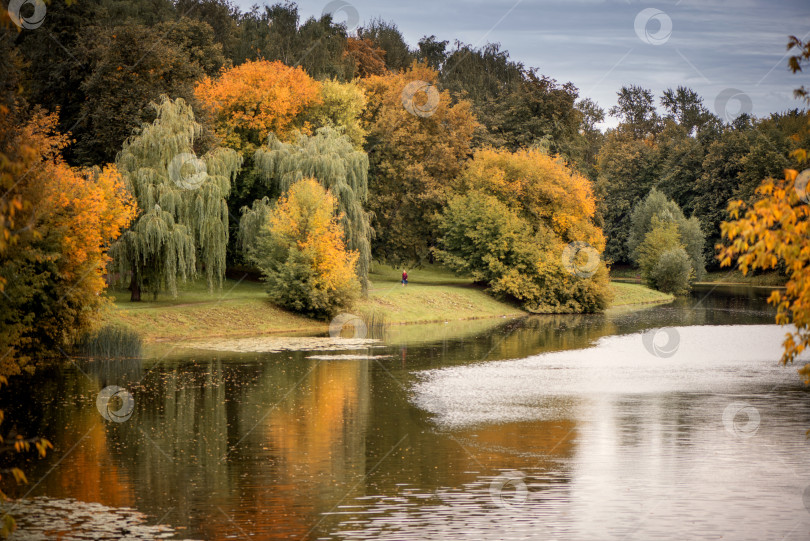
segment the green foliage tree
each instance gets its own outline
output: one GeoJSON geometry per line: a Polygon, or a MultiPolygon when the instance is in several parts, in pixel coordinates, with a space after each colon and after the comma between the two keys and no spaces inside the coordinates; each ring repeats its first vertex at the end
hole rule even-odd
{"type": "Polygon", "coordinates": [[[177,280],[195,277],[199,266],[205,273],[209,288],[221,286],[224,275],[229,216],[226,201],[233,180],[241,165],[241,157],[232,149],[212,148],[199,158],[195,157],[195,140],[201,132],[201,126],[195,120],[190,106],[180,98],[173,100],[163,97],[160,103],[152,104],[158,114],[155,121],[142,127],[137,134],[126,141],[116,161],[142,213],[138,219],[113,247],[114,267],[120,280],[130,277],[131,300],[139,301],[143,290],[156,297],[161,290],[177,295],[177,280]]]}
{"type": "Polygon", "coordinates": [[[314,317],[331,317],[341,310],[350,307],[358,293],[359,284],[354,271],[358,253],[346,250],[342,227],[336,214],[338,205],[337,199],[314,179],[303,179],[294,183],[268,215],[249,251],[249,258],[261,271],[271,301],[283,307],[314,317]]]}
{"type": "Polygon", "coordinates": [[[267,6],[260,10],[259,6],[254,6],[251,11],[241,14],[238,21],[239,34],[239,42],[235,47],[232,59],[234,65],[239,65],[249,60],[278,60],[289,66],[302,68],[312,77],[318,79],[328,79],[335,78],[341,81],[351,79],[354,67],[352,60],[344,55],[347,44],[346,28],[342,25],[335,23],[329,13],[317,19],[313,17],[301,23],[297,5],[291,1],[267,6]]]}
{"type": "Polygon", "coordinates": [[[691,134],[696,133],[710,122],[718,121],[717,117],[710,112],[705,106],[701,97],[693,90],[683,86],[679,86],[674,90],[670,88],[665,90],[661,98],[661,103],[667,111],[666,118],[676,121],[681,126],[684,128],[687,134],[691,134]]]}
{"type": "Polygon", "coordinates": [[[133,23],[109,27],[91,26],[84,30],[78,40],[76,55],[87,68],[80,86],[84,98],[79,115],[82,119],[73,130],[77,137],[75,155],[79,162],[92,164],[112,161],[126,138],[143,123],[154,120],[153,111],[148,105],[164,94],[174,98],[181,97],[189,101],[193,96],[194,83],[203,76],[216,74],[225,63],[221,45],[215,42],[213,31],[207,23],[185,18],[158,24],[153,27],[133,23]]]}
{"type": "Polygon", "coordinates": [[[649,286],[664,292],[676,294],[684,294],[689,290],[691,281],[694,277],[694,270],[690,258],[681,241],[677,223],[670,219],[662,219],[654,215],[651,221],[649,230],[638,247],[638,262],[643,277],[649,286]]]}
{"type": "Polygon", "coordinates": [[[362,39],[366,39],[370,41],[378,48],[385,52],[384,58],[387,69],[394,72],[404,71],[411,65],[415,57],[395,23],[376,18],[371,20],[368,24],[358,29],[358,36],[362,39]]]}
{"type": "Polygon", "coordinates": [[[726,207],[733,200],[753,201],[755,189],[764,178],[777,177],[789,164],[787,156],[789,146],[787,134],[772,134],[773,138],[753,125],[747,124],[736,127],[727,127],[718,138],[709,144],[702,165],[702,172],[695,182],[694,215],[699,217],[704,228],[708,232],[709,256],[714,255],[710,248],[721,241],[720,223],[726,219],[726,207]]]}
{"type": "Polygon", "coordinates": [[[630,256],[637,264],[641,264],[641,254],[640,247],[644,242],[648,233],[654,228],[655,220],[675,224],[679,243],[683,244],[685,252],[688,256],[693,276],[700,281],[705,275],[705,269],[704,250],[705,238],[698,219],[694,217],[687,219],[678,205],[654,187],[642,202],[635,207],[631,216],[631,223],[627,246],[630,256]]]}
{"type": "Polygon", "coordinates": [[[627,263],[631,261],[627,248],[632,210],[647,194],[656,183],[659,169],[659,153],[651,142],[623,137],[620,133],[614,132],[607,136],[597,158],[598,177],[596,183],[600,212],[604,222],[604,229],[607,240],[605,258],[614,263],[627,263]]]}
{"type": "MultiPolygon", "coordinates": [[[[357,271],[364,292],[367,288],[371,257],[371,244],[372,232],[369,215],[364,207],[368,199],[368,158],[365,153],[354,148],[349,138],[333,128],[320,128],[314,136],[300,135],[294,143],[284,143],[271,136],[268,145],[256,151],[254,161],[258,174],[272,197],[285,192],[294,184],[304,178],[314,178],[337,198],[341,215],[340,222],[344,230],[349,250],[357,252],[359,256],[357,271]]],[[[242,220],[249,225],[253,210],[244,211],[242,220]]],[[[246,228],[242,234],[248,244],[250,228],[246,228]]],[[[263,207],[254,205],[257,212],[263,207]]]]}
{"type": "Polygon", "coordinates": [[[449,42],[446,40],[438,40],[434,34],[430,36],[424,36],[418,43],[418,47],[416,53],[416,60],[438,71],[442,69],[447,59],[447,46],[449,42]]]}
{"type": "Polygon", "coordinates": [[[660,118],[655,108],[654,95],[650,90],[634,85],[622,87],[618,93],[618,104],[609,110],[611,116],[618,117],[621,121],[619,132],[634,139],[643,139],[658,132],[660,128],[660,118]]]}

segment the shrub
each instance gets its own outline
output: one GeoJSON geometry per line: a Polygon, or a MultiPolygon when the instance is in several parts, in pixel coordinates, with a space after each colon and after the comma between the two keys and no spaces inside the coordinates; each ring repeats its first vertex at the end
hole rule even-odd
{"type": "Polygon", "coordinates": [[[657,290],[678,295],[687,293],[690,288],[690,281],[693,275],[693,270],[691,261],[689,256],[683,248],[676,248],[664,252],[650,272],[650,276],[657,290]]]}
{"type": "Polygon", "coordinates": [[[664,292],[679,294],[688,292],[691,281],[695,275],[692,260],[681,242],[677,223],[673,221],[665,221],[654,215],[651,221],[651,229],[646,235],[637,250],[638,256],[638,262],[645,280],[649,286],[664,292]]]}
{"type": "Polygon", "coordinates": [[[281,197],[262,228],[248,256],[261,272],[271,301],[285,308],[314,317],[329,317],[350,306],[358,295],[360,287],[355,271],[359,253],[346,250],[343,229],[336,214],[337,199],[313,179],[304,179],[292,185],[287,193],[281,197]]]}
{"type": "Polygon", "coordinates": [[[705,275],[705,262],[703,253],[705,241],[705,235],[702,230],[699,221],[696,217],[686,218],[678,204],[669,199],[661,192],[653,188],[646,197],[634,210],[631,217],[631,224],[627,246],[631,259],[640,265],[640,254],[639,249],[646,236],[652,229],[653,217],[663,221],[674,222],[677,226],[679,240],[688,256],[693,270],[695,279],[702,279],[705,275]]]}

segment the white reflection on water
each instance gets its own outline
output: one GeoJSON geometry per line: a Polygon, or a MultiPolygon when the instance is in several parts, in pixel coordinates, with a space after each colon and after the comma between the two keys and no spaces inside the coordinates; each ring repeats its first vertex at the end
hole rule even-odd
{"type": "Polygon", "coordinates": [[[680,338],[678,349],[673,355],[663,358],[651,354],[644,345],[643,334],[604,337],[590,348],[549,353],[511,361],[500,361],[430,370],[419,373],[420,380],[414,387],[416,404],[434,415],[436,423],[445,428],[459,428],[483,423],[557,419],[570,416],[566,402],[552,399],[561,396],[582,396],[601,400],[600,395],[629,395],[675,393],[706,393],[719,394],[742,393],[765,386],[800,385],[795,370],[778,365],[785,328],[773,325],[699,326],[677,328],[680,338]]]}
{"type": "MultiPolygon", "coordinates": [[[[530,460],[524,470],[528,496],[519,508],[492,505],[491,485],[500,473],[484,463],[471,482],[425,494],[417,488],[403,488],[398,495],[369,496],[342,511],[348,516],[334,537],[357,539],[735,539],[807,539],[810,535],[810,516],[801,496],[810,483],[810,459],[805,431],[810,425],[810,405],[794,369],[778,366],[783,327],[755,326],[679,327],[680,343],[676,354],[664,359],[650,355],[639,334],[602,338],[592,348],[539,355],[515,361],[494,362],[424,371],[415,387],[415,403],[434,415],[437,425],[446,435],[465,434],[465,442],[483,438],[490,428],[528,421],[553,428],[556,421],[570,423],[576,436],[571,453],[530,460]],[[751,431],[749,417],[738,422],[747,430],[729,429],[729,405],[741,411],[756,411],[757,429],[751,431]]],[[[473,445],[466,451],[483,458],[488,450],[473,445]]]]}

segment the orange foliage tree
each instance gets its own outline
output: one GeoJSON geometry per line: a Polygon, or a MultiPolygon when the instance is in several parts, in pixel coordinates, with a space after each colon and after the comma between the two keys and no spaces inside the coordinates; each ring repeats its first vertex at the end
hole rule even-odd
{"type": "Polygon", "coordinates": [[[344,55],[352,59],[354,63],[354,76],[363,78],[375,75],[384,75],[387,71],[385,60],[385,50],[378,48],[370,39],[349,37],[347,40],[346,49],[344,55]]]}
{"type": "Polygon", "coordinates": [[[307,126],[299,121],[299,116],[307,107],[319,103],[319,92],[320,84],[299,67],[290,67],[278,61],[257,60],[246,62],[238,66],[223,70],[219,78],[206,77],[195,87],[195,95],[212,119],[217,133],[226,145],[240,152],[249,153],[266,142],[268,135],[272,133],[282,140],[288,140],[294,128],[307,131],[307,126]]]}
{"type": "Polygon", "coordinates": [[[123,180],[114,166],[82,170],[71,168],[62,159],[61,152],[69,142],[67,137],[56,132],[57,115],[35,112],[27,124],[15,130],[11,149],[21,149],[9,162],[16,165],[3,170],[15,180],[9,194],[24,202],[14,216],[13,250],[5,250],[0,256],[0,276],[5,282],[5,294],[0,297],[0,340],[4,355],[0,364],[0,374],[14,375],[22,370],[32,371],[31,358],[59,355],[61,348],[70,347],[79,334],[94,325],[97,311],[106,300],[100,294],[105,289],[104,273],[108,261],[107,248],[134,217],[137,208],[125,189],[123,180]]]}

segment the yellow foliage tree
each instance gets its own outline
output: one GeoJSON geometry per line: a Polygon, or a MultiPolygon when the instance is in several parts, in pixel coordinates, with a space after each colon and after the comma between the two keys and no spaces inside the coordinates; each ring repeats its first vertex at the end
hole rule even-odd
{"type": "Polygon", "coordinates": [[[468,163],[458,182],[457,190],[466,196],[453,198],[443,216],[441,227],[443,235],[439,257],[452,268],[477,277],[489,284],[493,291],[520,301],[527,310],[535,312],[593,312],[605,308],[610,297],[606,267],[600,256],[606,246],[603,232],[594,222],[596,206],[591,183],[573,170],[562,160],[535,149],[517,151],[482,149],[468,163]],[[469,261],[479,261],[472,268],[469,261]]]}
{"type": "Polygon", "coordinates": [[[320,84],[299,67],[290,67],[278,61],[257,60],[246,62],[238,66],[223,70],[219,78],[206,77],[195,87],[195,95],[212,118],[215,129],[224,144],[238,151],[249,153],[266,142],[269,134],[273,133],[281,140],[288,140],[292,131],[297,128],[307,131],[307,125],[299,125],[295,122],[304,109],[320,102],[320,84]]]}
{"type": "Polygon", "coordinates": [[[562,242],[587,242],[601,253],[606,245],[603,231],[594,224],[596,203],[591,182],[573,170],[561,158],[548,155],[539,149],[527,149],[511,152],[507,150],[485,149],[476,152],[460,178],[459,190],[475,189],[494,195],[532,223],[541,222],[555,233],[562,242]]]}
{"type": "Polygon", "coordinates": [[[280,198],[259,235],[250,256],[261,272],[268,286],[268,292],[272,301],[284,307],[316,317],[328,317],[350,306],[361,289],[355,271],[359,253],[346,250],[343,228],[336,213],[338,200],[314,179],[308,178],[297,182],[280,198]]]}
{"type": "MultiPolygon", "coordinates": [[[[786,169],[784,179],[767,179],[755,190],[759,200],[749,207],[741,200],[729,202],[728,211],[731,220],[720,224],[722,236],[729,244],[716,244],[722,267],[735,264],[744,274],[756,270],[784,269],[788,277],[784,291],[774,290],[767,301],[777,307],[776,323],[784,325],[792,323],[796,331],[787,333],[783,342],[782,364],[792,363],[810,344],[810,171],[806,170],[799,174],[795,169],[786,169]]],[[[795,49],[795,54],[789,58],[788,65],[792,72],[802,71],[802,65],[810,61],[810,44],[791,36],[788,43],[788,50],[795,49]]],[[[809,161],[807,148],[798,148],[790,154],[800,164],[809,161]]],[[[806,384],[810,385],[810,363],[797,370],[806,384]]],[[[810,103],[809,91],[803,86],[793,92],[796,96],[810,103]]],[[[803,127],[804,132],[793,136],[794,140],[799,141],[806,135],[810,123],[803,127]]]]}
{"type": "MultiPolygon", "coordinates": [[[[727,209],[732,220],[721,224],[722,236],[729,241],[729,245],[717,244],[721,266],[730,266],[735,262],[744,275],[751,271],[777,269],[781,266],[787,271],[788,279],[784,291],[774,290],[768,300],[777,307],[776,323],[783,324],[794,323],[796,330],[787,334],[783,343],[784,351],[781,361],[784,365],[790,363],[810,345],[810,249],[810,205],[800,197],[806,193],[806,178],[796,186],[797,170],[786,170],[785,178],[781,180],[767,179],[756,191],[760,199],[749,208],[741,201],[732,201],[727,209]]],[[[799,370],[806,384],[810,384],[810,363],[799,370]]]]}

